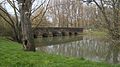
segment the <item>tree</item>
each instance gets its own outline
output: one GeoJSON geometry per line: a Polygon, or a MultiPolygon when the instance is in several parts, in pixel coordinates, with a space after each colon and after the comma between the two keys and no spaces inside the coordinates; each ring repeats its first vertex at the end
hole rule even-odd
{"type": "Polygon", "coordinates": [[[104,28],[108,30],[107,31],[109,37],[108,38],[110,39],[113,51],[113,62],[116,63],[118,62],[118,57],[117,59],[118,55],[119,49],[120,40],[119,42],[120,38],[120,21],[119,23],[120,19],[119,20],[120,16],[120,0],[99,0],[99,3],[97,0],[93,0],[96,5],[99,9],[99,10],[102,15],[103,19],[101,20],[104,20],[104,25],[105,23],[104,28]]]}
{"type": "Polygon", "coordinates": [[[23,45],[25,50],[31,51],[35,51],[34,38],[33,39],[32,29],[31,20],[30,22],[31,11],[33,0],[17,0],[18,2],[20,14],[20,19],[22,31],[22,39],[23,45]]]}
{"type": "MultiPolygon", "coordinates": [[[[10,15],[8,11],[4,8],[2,7],[4,6],[0,5],[0,11],[3,13],[0,13],[1,18],[5,20],[3,21],[6,21],[11,27],[13,32],[13,36],[12,36],[15,41],[20,42],[21,42],[21,38],[19,37],[21,37],[19,33],[20,29],[19,31],[20,28],[19,23],[17,20],[13,19],[13,16],[10,15]]],[[[15,11],[16,19],[18,19],[17,14],[15,9],[14,13],[15,11]]],[[[15,5],[14,2],[13,5],[15,5]]]]}
{"type": "Polygon", "coordinates": [[[54,24],[54,26],[61,27],[85,27],[89,26],[93,21],[94,22],[93,20],[95,19],[95,14],[94,16],[96,8],[94,6],[96,5],[90,4],[88,7],[84,2],[77,0],[51,0],[48,10],[47,14],[51,16],[49,17],[51,17],[53,21],[52,21],[54,24]],[[90,22],[91,20],[92,22],[90,22]]]}
{"type": "MultiPolygon", "coordinates": [[[[39,0],[8,0],[4,0],[4,3],[8,5],[9,4],[13,10],[14,14],[13,16],[11,15],[5,7],[2,7],[5,5],[0,5],[0,11],[2,11],[7,17],[7,19],[4,15],[0,14],[0,15],[2,18],[3,19],[11,26],[14,33],[15,40],[18,42],[22,42],[23,44],[24,50],[31,51],[35,51],[35,47],[33,35],[32,30],[31,20],[31,14],[32,16],[35,12],[36,11],[47,1],[45,0],[44,1],[44,3],[42,0],[41,4],[40,4],[36,4],[35,6],[34,2],[37,1],[38,1],[38,2],[39,3],[39,1],[39,0]],[[33,5],[34,3],[34,6],[33,5]]],[[[36,17],[32,17],[33,18],[38,18],[36,17]]],[[[0,3],[1,4],[3,4],[3,2],[0,3]]]]}

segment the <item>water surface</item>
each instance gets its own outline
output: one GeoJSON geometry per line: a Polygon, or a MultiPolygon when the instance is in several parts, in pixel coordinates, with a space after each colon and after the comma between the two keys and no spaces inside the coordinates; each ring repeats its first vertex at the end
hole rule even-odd
{"type": "MultiPolygon", "coordinates": [[[[85,35],[83,36],[69,36],[53,37],[43,38],[39,38],[35,40],[37,47],[36,45],[36,49],[39,51],[42,51],[48,53],[54,54],[67,56],[74,57],[82,57],[89,60],[98,61],[105,61],[112,62],[114,57],[116,57],[113,55],[117,53],[113,53],[116,51],[113,48],[113,46],[109,44],[109,42],[104,38],[97,36],[89,36],[85,35]]],[[[118,55],[117,57],[116,55],[117,59],[118,61],[119,59],[118,55]]]]}

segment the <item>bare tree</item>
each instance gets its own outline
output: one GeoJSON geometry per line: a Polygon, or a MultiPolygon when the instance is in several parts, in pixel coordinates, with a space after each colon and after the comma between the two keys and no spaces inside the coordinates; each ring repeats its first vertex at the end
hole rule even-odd
{"type": "Polygon", "coordinates": [[[60,27],[86,27],[90,25],[91,23],[90,21],[96,17],[92,15],[96,13],[93,12],[95,12],[95,8],[92,8],[95,6],[93,5],[92,4],[88,6],[85,4],[84,3],[84,2],[77,0],[53,0],[50,2],[50,6],[49,4],[47,15],[48,13],[51,17],[55,26],[60,27]],[[87,22],[89,21],[90,23],[87,22]]]}
{"type": "MultiPolygon", "coordinates": [[[[46,0],[42,1],[41,5],[40,3],[39,5],[39,1],[38,4],[34,2],[38,1],[40,0],[5,0],[5,1],[0,3],[1,4],[0,7],[0,11],[2,11],[7,17],[7,19],[4,15],[0,14],[0,15],[2,18],[3,19],[11,26],[14,33],[15,40],[18,41],[22,42],[23,44],[24,50],[31,51],[35,51],[35,47],[33,35],[32,30],[31,17],[39,8],[41,8],[41,6],[45,4],[46,0]],[[3,4],[3,3],[8,4],[10,5],[14,13],[14,14],[13,16],[7,11],[9,10],[5,8],[3,4]],[[14,16],[14,19],[13,17],[14,16]]],[[[36,17],[32,17],[33,18],[38,18],[36,17]]],[[[45,11],[44,12],[45,14],[45,11]]],[[[43,15],[44,17],[44,14],[43,15]]]]}
{"type": "MultiPolygon", "coordinates": [[[[20,34],[19,34],[18,29],[19,29],[18,21],[14,19],[13,19],[13,16],[10,15],[9,12],[4,8],[0,4],[0,10],[2,12],[0,15],[2,19],[3,18],[12,28],[14,33],[13,35],[14,35],[13,38],[14,38],[14,40],[16,40],[16,41],[21,42],[20,38],[21,37],[20,34]]],[[[14,6],[15,4],[13,3],[14,6]]],[[[13,11],[16,12],[16,11],[13,11]]],[[[14,13],[17,14],[17,13],[14,13]]],[[[3,2],[4,3],[4,2],[3,2]]],[[[17,17],[17,16],[16,16],[17,17]]],[[[18,19],[18,18],[17,19],[18,19]]]]}
{"type": "Polygon", "coordinates": [[[99,3],[97,0],[93,0],[95,4],[96,4],[99,9],[99,11],[102,15],[104,22],[104,28],[108,30],[107,31],[109,38],[111,42],[111,45],[114,47],[112,48],[113,54],[113,62],[116,63],[118,62],[118,58],[116,57],[118,57],[119,47],[118,47],[120,44],[120,33],[119,35],[120,31],[120,21],[119,23],[120,19],[119,21],[120,15],[120,0],[99,0],[99,3]]]}

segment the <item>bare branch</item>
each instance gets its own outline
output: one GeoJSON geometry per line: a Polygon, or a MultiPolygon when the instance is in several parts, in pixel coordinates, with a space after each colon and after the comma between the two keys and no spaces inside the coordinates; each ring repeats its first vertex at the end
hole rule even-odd
{"type": "Polygon", "coordinates": [[[14,0],[13,1],[14,3],[13,3],[9,0],[7,0],[7,1],[12,8],[16,8],[14,9],[17,10],[19,13],[19,9],[15,6],[15,3],[14,0]]]}
{"type": "Polygon", "coordinates": [[[18,17],[16,9],[15,2],[13,0],[13,7],[16,19],[16,24],[18,27],[19,20],[18,22],[18,17]]]}
{"type": "Polygon", "coordinates": [[[32,3],[36,2],[34,1],[36,0],[32,0],[32,3]]]}
{"type": "Polygon", "coordinates": [[[50,0],[49,0],[47,4],[46,9],[42,15],[42,17],[38,23],[33,30],[33,31],[41,24],[43,16],[44,16],[47,11],[47,8],[50,2],[50,0]]]}
{"type": "Polygon", "coordinates": [[[103,16],[107,24],[108,30],[110,26],[111,26],[106,14],[105,11],[102,0],[100,0],[102,6],[99,5],[96,1],[97,0],[93,0],[102,13],[103,16]]]}
{"type": "Polygon", "coordinates": [[[47,0],[43,0],[45,1],[35,9],[32,11],[32,14],[40,8],[46,1],[47,0]]]}
{"type": "Polygon", "coordinates": [[[4,3],[6,1],[2,1],[0,4],[0,5],[4,3]]]}
{"type": "Polygon", "coordinates": [[[95,1],[97,0],[93,0],[94,2],[100,10],[102,10],[101,6],[95,1]]]}
{"type": "Polygon", "coordinates": [[[14,26],[11,22],[10,24],[10,20],[9,22],[0,12],[0,17],[4,19],[10,26],[14,26]]]}
{"type": "Polygon", "coordinates": [[[42,15],[42,13],[44,9],[44,7],[37,15],[32,18],[32,21],[35,21],[33,20],[40,16],[41,13],[42,15]]]}
{"type": "Polygon", "coordinates": [[[14,23],[14,22],[11,17],[9,13],[3,8],[0,6],[0,10],[6,14],[12,23],[13,25],[14,23]]]}

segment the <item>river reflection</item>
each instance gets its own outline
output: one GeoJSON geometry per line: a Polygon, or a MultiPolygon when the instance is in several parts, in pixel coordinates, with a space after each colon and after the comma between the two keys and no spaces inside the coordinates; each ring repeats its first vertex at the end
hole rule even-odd
{"type": "Polygon", "coordinates": [[[82,57],[89,60],[98,61],[104,61],[113,62],[114,60],[118,61],[119,59],[118,54],[119,50],[117,46],[117,48],[109,44],[104,38],[92,36],[67,36],[63,37],[55,37],[43,38],[39,38],[35,40],[36,42],[37,47],[35,48],[39,51],[41,51],[54,54],[67,56],[76,57],[82,57]]]}

